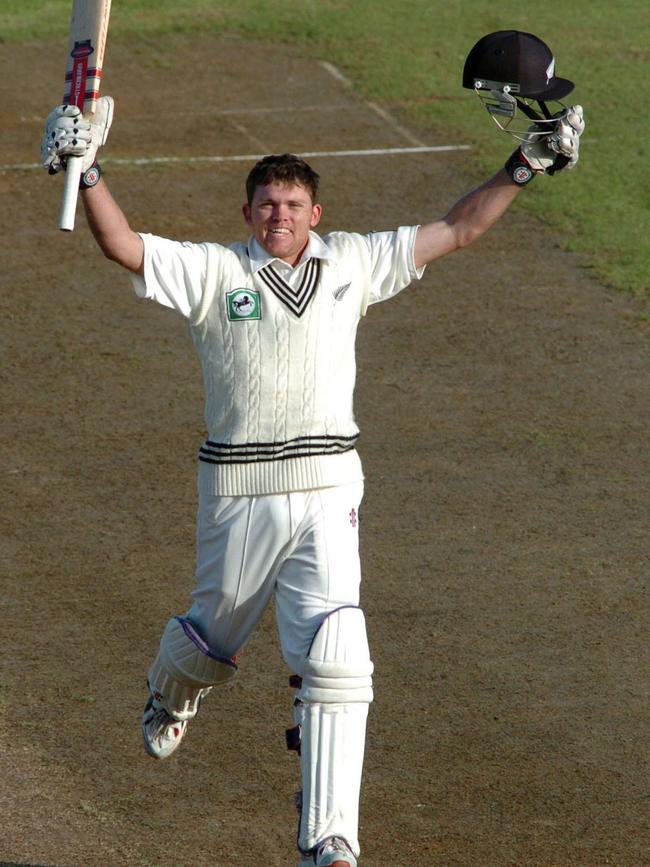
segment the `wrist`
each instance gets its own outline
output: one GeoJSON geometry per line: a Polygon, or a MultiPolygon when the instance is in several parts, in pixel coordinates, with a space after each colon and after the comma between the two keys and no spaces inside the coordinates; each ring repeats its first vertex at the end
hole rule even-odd
{"type": "Polygon", "coordinates": [[[86,190],[96,186],[100,179],[102,174],[99,163],[96,161],[84,172],[83,172],[80,178],[79,187],[80,190],[86,190]]]}
{"type": "Polygon", "coordinates": [[[503,166],[513,182],[518,186],[523,186],[529,183],[534,178],[537,173],[523,154],[520,147],[516,149],[511,155],[503,166]]]}

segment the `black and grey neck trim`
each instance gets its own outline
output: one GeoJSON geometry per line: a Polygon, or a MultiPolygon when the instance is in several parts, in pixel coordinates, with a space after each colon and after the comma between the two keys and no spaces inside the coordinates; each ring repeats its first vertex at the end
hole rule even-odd
{"type": "Polygon", "coordinates": [[[279,300],[283,302],[293,314],[300,318],[307,308],[317,288],[320,279],[321,263],[320,259],[311,258],[305,266],[303,277],[297,289],[293,289],[274,267],[272,262],[260,269],[257,273],[264,283],[276,296],[279,300]]]}

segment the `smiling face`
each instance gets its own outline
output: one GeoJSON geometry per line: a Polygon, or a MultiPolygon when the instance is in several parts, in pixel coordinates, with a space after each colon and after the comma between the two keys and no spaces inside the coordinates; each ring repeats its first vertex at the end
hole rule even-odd
{"type": "Polygon", "coordinates": [[[257,186],[250,204],[245,204],[242,209],[246,221],[258,242],[263,246],[268,253],[294,266],[297,265],[309,239],[309,231],[317,225],[320,219],[322,210],[320,205],[313,203],[309,191],[300,184],[272,183],[257,186]]]}

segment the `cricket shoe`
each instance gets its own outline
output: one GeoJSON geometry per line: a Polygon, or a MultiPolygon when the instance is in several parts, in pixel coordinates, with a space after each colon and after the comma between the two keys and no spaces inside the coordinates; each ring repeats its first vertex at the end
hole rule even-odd
{"type": "Polygon", "coordinates": [[[150,696],[145,707],[142,718],[142,730],[145,748],[148,754],[157,759],[164,759],[178,748],[187,730],[188,720],[178,721],[168,713],[164,707],[154,696],[150,696]]]}
{"type": "Polygon", "coordinates": [[[331,867],[357,867],[357,860],[344,838],[335,836],[327,839],[317,847],[312,855],[303,857],[298,867],[331,867]]]}

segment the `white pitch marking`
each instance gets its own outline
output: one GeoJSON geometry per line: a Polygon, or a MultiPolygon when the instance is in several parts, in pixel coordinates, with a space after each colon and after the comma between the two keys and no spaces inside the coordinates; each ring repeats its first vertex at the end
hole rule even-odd
{"type": "MultiPolygon", "coordinates": [[[[429,153],[462,151],[471,149],[470,145],[449,145],[445,146],[432,146],[402,147],[378,149],[359,149],[299,152],[303,158],[331,157],[372,156],[403,155],[421,153],[429,153]]],[[[260,154],[211,156],[175,157],[123,158],[107,158],[106,163],[110,162],[120,165],[145,165],[185,163],[217,163],[258,161],[268,154],[260,154]]]]}
{"type": "MultiPolygon", "coordinates": [[[[302,151],[298,154],[305,158],[365,156],[380,156],[463,151],[472,149],[470,145],[447,145],[443,146],[431,146],[401,147],[378,149],[358,149],[323,151],[302,151]]],[[[259,154],[212,156],[178,157],[118,158],[107,158],[105,162],[120,165],[145,165],[185,163],[218,163],[250,161],[257,161],[268,154],[259,154]]]]}
{"type": "MultiPolygon", "coordinates": [[[[397,121],[383,108],[371,101],[366,100],[364,104],[384,120],[393,130],[401,135],[413,145],[419,147],[424,146],[422,141],[415,136],[397,121]]],[[[353,84],[338,68],[328,61],[321,61],[320,64],[326,71],[349,88],[353,88],[353,84]]]]}
{"type": "Polygon", "coordinates": [[[24,164],[8,164],[0,165],[0,171],[4,172],[15,171],[21,171],[37,169],[41,169],[44,167],[39,163],[26,163],[24,164]]]}
{"type": "Polygon", "coordinates": [[[463,151],[472,149],[471,145],[447,145],[429,146],[423,145],[408,147],[398,147],[378,149],[355,149],[335,151],[322,151],[306,152],[301,155],[306,157],[345,156],[373,156],[444,152],[463,151]]]}
{"type": "Polygon", "coordinates": [[[414,146],[424,146],[422,141],[415,136],[408,130],[400,124],[384,109],[373,102],[367,101],[367,106],[377,114],[390,126],[414,146]]]}
{"type": "MultiPolygon", "coordinates": [[[[249,116],[275,114],[286,114],[290,112],[298,113],[325,112],[348,110],[356,107],[349,103],[339,103],[341,104],[281,105],[273,107],[268,107],[220,109],[210,109],[202,110],[202,115],[209,116],[220,116],[243,115],[249,116]]],[[[196,116],[196,112],[177,112],[183,116],[196,116]]]]}
{"type": "Polygon", "coordinates": [[[250,144],[251,144],[262,149],[266,149],[265,143],[255,136],[241,123],[236,120],[231,116],[227,119],[231,125],[243,135],[248,138],[250,144]]]}
{"type": "Polygon", "coordinates": [[[346,87],[352,88],[353,86],[352,81],[345,76],[338,68],[331,63],[327,61],[320,61],[320,65],[329,73],[335,78],[343,83],[346,87]]]}
{"type": "MultiPolygon", "coordinates": [[[[170,156],[130,158],[107,157],[102,159],[102,163],[129,166],[143,166],[161,164],[178,164],[244,162],[256,161],[263,158],[267,153],[261,154],[186,156],[178,157],[170,156]]],[[[451,145],[400,147],[377,149],[358,149],[323,151],[314,151],[300,152],[301,156],[307,158],[330,157],[408,155],[411,154],[455,152],[471,150],[473,146],[458,144],[451,145]]],[[[42,169],[41,163],[24,163],[22,164],[0,164],[0,172],[22,171],[42,169]]]]}

